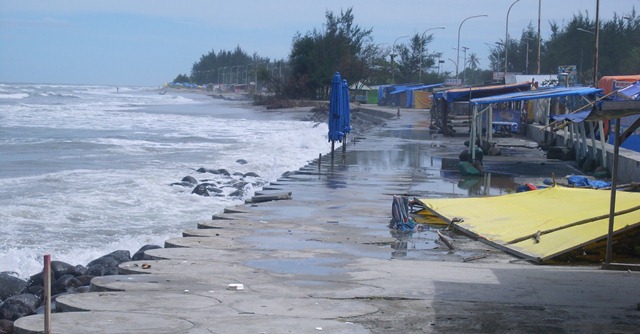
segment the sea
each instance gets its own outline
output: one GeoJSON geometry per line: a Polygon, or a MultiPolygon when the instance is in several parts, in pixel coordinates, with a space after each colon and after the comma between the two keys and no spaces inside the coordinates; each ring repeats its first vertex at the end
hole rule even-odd
{"type": "Polygon", "coordinates": [[[52,259],[80,266],[115,250],[129,250],[132,254],[145,244],[163,245],[166,239],[181,236],[182,230],[195,228],[198,221],[207,220],[227,207],[240,204],[267,183],[274,181],[287,171],[297,170],[331,149],[327,136],[328,124],[303,121],[290,113],[262,111],[245,101],[231,101],[189,91],[162,91],[155,87],[124,87],[90,85],[21,84],[0,83],[0,271],[11,271],[24,278],[42,271],[43,255],[50,254],[52,259]],[[192,194],[192,187],[177,186],[186,175],[217,185],[222,192],[204,196],[192,194]],[[230,175],[196,172],[200,168],[228,171],[230,175]],[[238,196],[238,182],[246,182],[238,196]]]}

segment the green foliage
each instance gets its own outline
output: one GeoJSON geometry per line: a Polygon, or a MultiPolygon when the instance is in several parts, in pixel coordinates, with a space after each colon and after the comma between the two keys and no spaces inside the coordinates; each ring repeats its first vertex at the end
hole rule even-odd
{"type": "MultiPolygon", "coordinates": [[[[565,25],[561,26],[555,22],[550,22],[551,36],[546,40],[542,39],[541,52],[541,73],[556,73],[559,65],[576,65],[578,70],[578,81],[584,84],[593,84],[593,74],[595,50],[595,23],[586,12],[576,14],[565,25]]],[[[640,20],[636,13],[634,7],[631,12],[622,16],[615,14],[613,19],[600,22],[598,53],[598,77],[607,75],[634,74],[640,72],[640,20]]],[[[537,51],[537,33],[530,24],[522,33],[520,39],[508,39],[508,72],[536,73],[537,51]],[[529,52],[527,58],[527,48],[529,52]]],[[[504,41],[500,41],[491,50],[489,58],[491,68],[495,71],[504,71],[504,41]]]]}
{"type": "Polygon", "coordinates": [[[173,81],[173,83],[191,83],[191,81],[189,77],[187,75],[183,74],[179,74],[173,81]]]}
{"type": "Polygon", "coordinates": [[[293,44],[289,59],[292,73],[290,79],[285,88],[285,94],[291,97],[298,98],[302,97],[315,99],[317,98],[324,99],[328,97],[331,80],[335,72],[340,72],[341,76],[349,82],[355,82],[364,78],[366,71],[365,66],[371,51],[366,45],[371,41],[371,29],[362,29],[354,23],[354,18],[351,8],[341,12],[339,16],[329,11],[326,12],[326,23],[323,30],[314,30],[303,35],[299,33],[293,38],[293,44]]]}
{"type": "Polygon", "coordinates": [[[394,72],[395,81],[407,83],[412,82],[425,82],[424,77],[423,78],[425,70],[431,67],[435,64],[435,59],[441,54],[430,54],[429,50],[425,47],[433,40],[433,35],[423,36],[417,33],[410,39],[409,45],[402,44],[396,47],[399,56],[397,60],[397,69],[394,65],[395,74],[394,72]]]}
{"type": "Polygon", "coordinates": [[[232,51],[221,50],[216,54],[214,50],[205,55],[201,56],[200,60],[193,64],[190,77],[192,82],[197,84],[220,83],[234,84],[247,83],[250,79],[256,77],[255,69],[250,66],[262,62],[269,63],[268,58],[261,58],[255,54],[251,56],[239,47],[232,51]]]}

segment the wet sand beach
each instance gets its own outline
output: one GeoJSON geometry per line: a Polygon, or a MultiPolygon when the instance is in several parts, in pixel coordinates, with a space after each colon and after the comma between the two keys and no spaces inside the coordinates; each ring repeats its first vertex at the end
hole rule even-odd
{"type": "MultiPolygon", "coordinates": [[[[93,278],[90,293],[59,296],[56,307],[65,312],[52,314],[53,332],[68,333],[489,333],[636,333],[640,327],[638,272],[603,271],[597,266],[536,266],[464,236],[448,233],[455,247],[453,251],[439,240],[436,226],[406,236],[388,228],[393,195],[423,197],[457,197],[504,194],[515,191],[518,184],[541,181],[553,174],[561,176],[577,172],[571,163],[545,160],[544,152],[517,138],[504,138],[502,156],[485,158],[485,171],[491,178],[463,179],[452,164],[464,148],[464,137],[445,138],[429,129],[429,114],[423,110],[397,110],[376,108],[353,111],[353,117],[377,117],[382,123],[348,140],[345,154],[338,145],[333,157],[326,155],[266,186],[257,196],[291,194],[291,199],[249,203],[211,214],[213,219],[200,222],[180,238],[166,240],[165,248],[146,251],[150,259],[120,264],[122,275],[93,278]]],[[[16,333],[35,333],[42,330],[42,314],[16,320],[16,333]]]]}

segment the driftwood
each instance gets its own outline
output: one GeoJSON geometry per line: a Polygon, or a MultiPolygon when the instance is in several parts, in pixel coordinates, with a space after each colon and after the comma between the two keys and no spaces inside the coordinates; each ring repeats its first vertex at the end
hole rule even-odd
{"type": "Polygon", "coordinates": [[[450,250],[454,250],[454,247],[451,241],[451,240],[439,231],[437,231],[438,235],[441,241],[442,239],[443,243],[445,243],[450,250]]]}
{"type": "Polygon", "coordinates": [[[485,254],[480,254],[482,255],[477,255],[464,258],[463,257],[463,262],[469,262],[477,260],[486,258],[488,256],[485,254]]]}

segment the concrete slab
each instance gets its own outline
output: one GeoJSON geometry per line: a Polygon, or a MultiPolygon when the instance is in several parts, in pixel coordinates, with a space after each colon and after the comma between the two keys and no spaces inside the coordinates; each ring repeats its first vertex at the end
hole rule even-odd
{"type": "Polygon", "coordinates": [[[165,241],[165,248],[179,247],[200,248],[227,249],[238,249],[242,248],[241,242],[233,238],[213,237],[184,237],[180,238],[172,238],[165,241]]]}
{"type": "Polygon", "coordinates": [[[267,316],[252,315],[248,315],[238,316],[230,319],[226,319],[218,325],[208,327],[209,333],[222,334],[255,333],[285,333],[308,334],[316,334],[325,332],[339,334],[366,334],[371,332],[363,326],[350,322],[330,320],[267,316]]]}
{"type": "Polygon", "coordinates": [[[186,291],[181,293],[162,291],[141,291],[115,292],[95,292],[76,294],[63,295],[56,299],[58,312],[102,311],[115,311],[119,312],[124,311],[141,311],[162,314],[175,314],[176,305],[180,305],[180,309],[188,313],[198,311],[216,312],[214,313],[226,312],[229,314],[237,314],[237,312],[231,310],[221,304],[220,300],[215,297],[216,292],[212,291],[206,295],[196,295],[186,291]]]}
{"type": "Polygon", "coordinates": [[[337,300],[318,298],[271,298],[262,300],[245,300],[233,303],[229,306],[243,313],[296,317],[310,319],[335,319],[343,317],[358,316],[377,312],[378,308],[372,306],[357,300],[337,300]]]}
{"type": "MultiPolygon", "coordinates": [[[[52,328],[54,333],[76,334],[97,333],[122,334],[138,333],[143,334],[165,334],[186,333],[194,327],[194,324],[190,322],[177,317],[159,314],[124,312],[70,312],[66,313],[55,313],[51,315],[52,328]]],[[[20,318],[14,324],[16,334],[35,334],[44,332],[44,315],[39,314],[32,316],[20,318]]]]}

